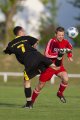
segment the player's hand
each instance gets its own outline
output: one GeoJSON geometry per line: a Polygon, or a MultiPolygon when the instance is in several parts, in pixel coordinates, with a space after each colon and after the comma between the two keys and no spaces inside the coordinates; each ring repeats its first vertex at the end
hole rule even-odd
{"type": "Polygon", "coordinates": [[[68,61],[73,62],[73,58],[71,56],[70,58],[69,56],[68,61]]]}
{"type": "Polygon", "coordinates": [[[59,50],[59,54],[65,54],[66,53],[66,49],[64,48],[59,50]]]}
{"type": "Polygon", "coordinates": [[[66,49],[59,49],[58,54],[58,58],[61,59],[62,59],[62,56],[66,53],[66,49]]]}
{"type": "Polygon", "coordinates": [[[72,52],[72,50],[68,48],[66,48],[66,53],[68,53],[72,52]]]}
{"type": "Polygon", "coordinates": [[[61,67],[57,67],[54,63],[50,65],[51,68],[55,70],[59,70],[60,68],[61,67]]]}
{"type": "Polygon", "coordinates": [[[61,68],[59,67],[56,66],[52,67],[54,70],[59,70],[61,68]]]}
{"type": "Polygon", "coordinates": [[[4,53],[6,54],[6,49],[4,49],[3,52],[4,53]]]}
{"type": "Polygon", "coordinates": [[[66,53],[72,52],[72,50],[68,48],[64,48],[59,50],[59,54],[63,54],[64,55],[66,53]]]}
{"type": "Polygon", "coordinates": [[[8,48],[6,49],[5,50],[4,48],[3,53],[8,54],[10,54],[8,55],[12,54],[12,50],[11,52],[8,48]]]}

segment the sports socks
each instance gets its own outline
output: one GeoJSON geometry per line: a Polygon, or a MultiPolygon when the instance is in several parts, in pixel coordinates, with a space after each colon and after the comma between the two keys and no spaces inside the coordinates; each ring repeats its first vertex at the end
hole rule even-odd
{"type": "Polygon", "coordinates": [[[58,95],[63,96],[63,93],[66,88],[68,85],[68,83],[61,82],[59,89],[57,93],[58,95]]]}
{"type": "Polygon", "coordinates": [[[30,105],[31,103],[31,95],[32,91],[30,86],[29,88],[25,88],[24,90],[25,96],[27,100],[27,104],[30,105]]]}
{"type": "Polygon", "coordinates": [[[32,103],[34,103],[36,99],[40,92],[41,91],[36,90],[36,87],[34,91],[33,90],[32,99],[32,103]]]}

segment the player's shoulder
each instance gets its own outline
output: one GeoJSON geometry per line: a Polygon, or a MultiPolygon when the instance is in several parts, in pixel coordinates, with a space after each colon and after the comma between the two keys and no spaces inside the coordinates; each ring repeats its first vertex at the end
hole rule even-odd
{"type": "Polygon", "coordinates": [[[68,39],[64,39],[64,44],[68,44],[72,46],[72,45],[69,41],[68,39]]]}
{"type": "Polygon", "coordinates": [[[20,41],[26,40],[28,39],[24,36],[19,36],[17,37],[16,37],[9,42],[8,45],[11,46],[17,43],[20,43],[20,41]]]}
{"type": "Polygon", "coordinates": [[[28,38],[37,39],[36,37],[29,35],[25,36],[28,38]]]}
{"type": "Polygon", "coordinates": [[[50,39],[50,41],[55,42],[57,42],[56,38],[54,37],[50,39]]]}
{"type": "Polygon", "coordinates": [[[67,39],[63,39],[64,42],[69,43],[69,40],[67,39]]]}
{"type": "Polygon", "coordinates": [[[20,39],[25,39],[23,40],[28,39],[32,38],[32,37],[27,35],[25,36],[20,36],[19,40],[20,39]]]}
{"type": "Polygon", "coordinates": [[[32,36],[26,35],[26,36],[20,36],[20,37],[18,37],[13,40],[14,42],[18,42],[18,41],[25,41],[26,42],[26,41],[29,41],[35,39],[32,36]],[[25,41],[25,40],[27,40],[25,41]]]}

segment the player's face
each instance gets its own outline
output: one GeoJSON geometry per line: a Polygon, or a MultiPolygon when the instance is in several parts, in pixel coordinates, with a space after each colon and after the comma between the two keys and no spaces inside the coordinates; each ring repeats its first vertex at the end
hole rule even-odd
{"type": "Polygon", "coordinates": [[[57,40],[62,41],[64,38],[64,31],[62,32],[58,31],[56,34],[56,36],[57,40]]]}
{"type": "Polygon", "coordinates": [[[19,32],[19,36],[25,36],[26,34],[24,30],[25,29],[21,29],[19,32]]]}

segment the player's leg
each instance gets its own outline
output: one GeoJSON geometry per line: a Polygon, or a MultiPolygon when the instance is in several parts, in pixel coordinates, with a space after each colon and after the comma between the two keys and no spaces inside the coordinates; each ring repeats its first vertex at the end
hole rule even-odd
{"type": "Polygon", "coordinates": [[[32,104],[31,97],[32,92],[31,87],[30,79],[24,70],[24,91],[26,99],[26,104],[22,107],[28,108],[32,108],[32,105],[31,102],[32,104]]]}
{"type": "Polygon", "coordinates": [[[59,87],[57,94],[57,95],[63,103],[66,103],[66,100],[63,94],[68,85],[68,75],[66,71],[64,71],[59,73],[58,74],[58,75],[61,79],[62,80],[59,87]]]}
{"type": "Polygon", "coordinates": [[[39,80],[40,80],[38,84],[34,90],[33,89],[32,99],[33,104],[35,101],[42,89],[45,85],[46,82],[49,81],[54,73],[54,70],[52,68],[48,68],[43,72],[41,74],[39,80]]]}
{"type": "Polygon", "coordinates": [[[33,107],[32,104],[31,94],[32,96],[31,85],[30,80],[38,74],[39,74],[39,71],[35,68],[37,67],[32,67],[32,69],[29,69],[25,68],[24,75],[24,91],[26,99],[26,103],[24,107],[27,108],[32,108],[33,107]]]}
{"type": "Polygon", "coordinates": [[[46,82],[42,82],[40,80],[38,84],[33,91],[32,96],[32,101],[33,105],[36,99],[40,93],[43,87],[45,86],[46,82]]]}

